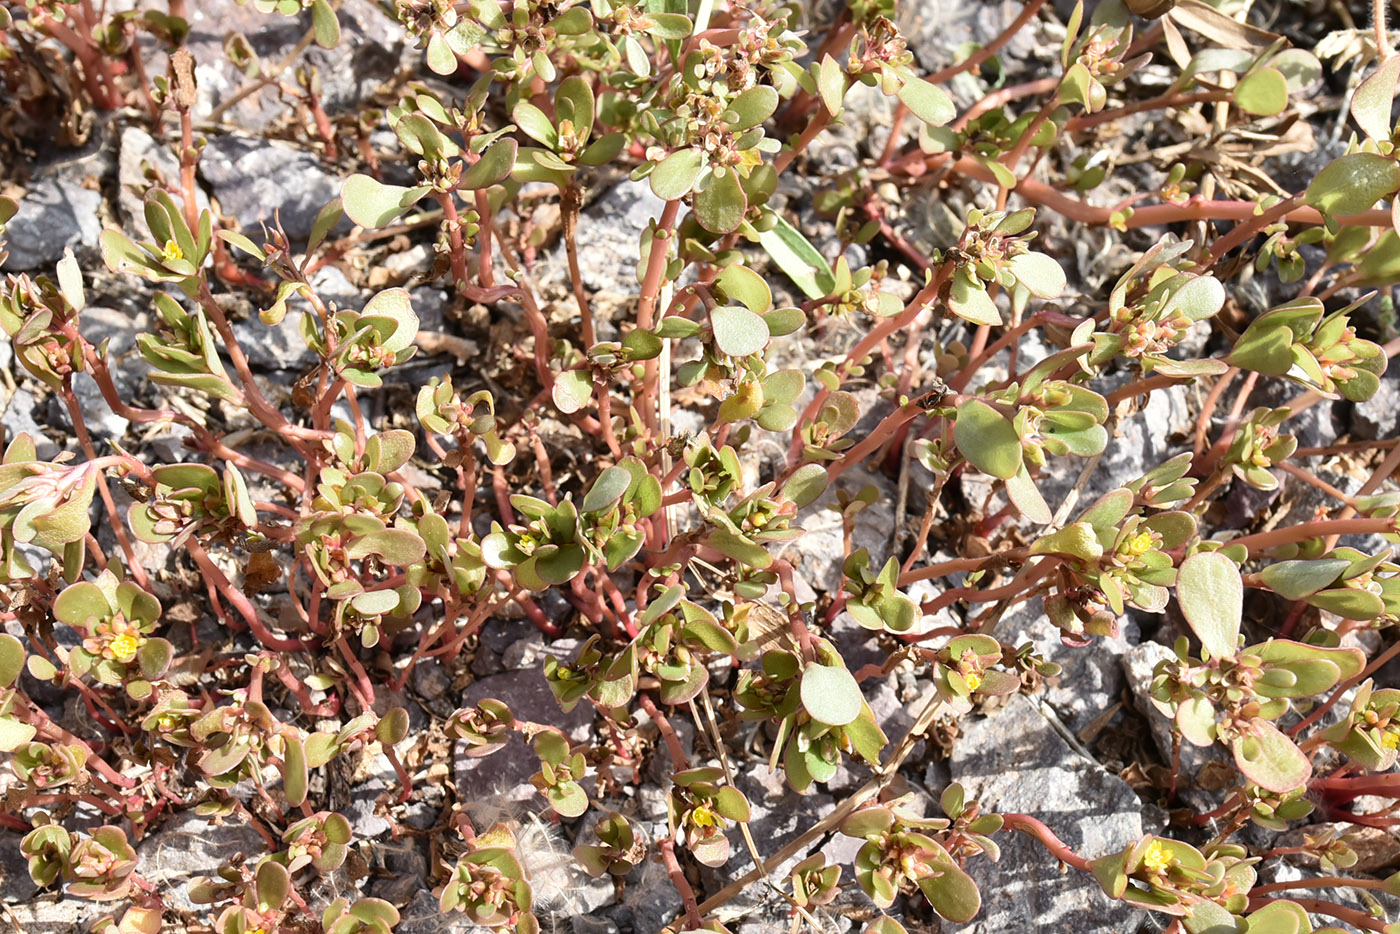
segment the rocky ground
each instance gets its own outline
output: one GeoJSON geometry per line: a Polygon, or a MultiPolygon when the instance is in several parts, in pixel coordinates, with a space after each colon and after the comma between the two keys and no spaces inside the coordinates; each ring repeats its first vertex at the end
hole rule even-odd
{"type": "MultiPolygon", "coordinates": [[[[459,916],[440,917],[430,888],[443,816],[454,801],[483,817],[505,813],[519,821],[546,931],[655,933],[676,916],[681,900],[658,864],[648,863],[619,884],[588,878],[567,856],[596,815],[574,823],[552,823],[526,780],[539,762],[518,738],[492,758],[466,758],[432,728],[455,709],[487,696],[504,699],[521,720],[555,723],[582,741],[595,727],[587,709],[561,714],[540,673],[543,655],[571,656],[579,639],[545,640],[525,618],[494,618],[460,668],[421,665],[403,695],[383,702],[408,707],[416,734],[436,737],[408,754],[422,781],[406,808],[388,806],[395,779],[387,758],[372,756],[333,782],[361,846],[341,871],[325,878],[326,895],[358,890],[401,906],[403,934],[466,931],[459,916]]],[[[1171,815],[1158,806],[1172,743],[1163,721],[1144,701],[1151,670],[1183,628],[1174,617],[1141,616],[1087,650],[1066,649],[1036,604],[1011,608],[997,633],[1008,641],[1029,642],[1065,669],[1034,693],[935,727],[908,759],[902,777],[928,801],[952,778],[989,809],[1037,815],[1077,851],[1094,858],[1168,825],[1171,815]]],[[[277,214],[289,236],[301,238],[350,169],[329,159],[310,135],[305,112],[270,88],[236,100],[247,79],[221,60],[225,35],[242,30],[261,59],[275,62],[292,50],[305,26],[219,0],[196,3],[190,46],[199,64],[199,132],[208,139],[199,172],[201,198],[246,231],[277,214]]],[[[178,172],[169,134],[157,137],[140,113],[86,116],[81,141],[70,147],[32,146],[0,180],[23,204],[9,231],[8,272],[50,272],[66,248],[98,271],[97,239],[105,225],[144,235],[138,189],[178,172]]],[[[405,285],[423,322],[422,351],[382,392],[364,396],[371,419],[388,425],[411,407],[411,391],[434,375],[452,373],[461,387],[493,387],[508,422],[521,417],[510,350],[519,323],[452,298],[433,275],[431,228],[378,240],[318,272],[319,293],[342,307],[358,308],[378,288],[405,285]]],[[[1061,872],[1036,843],[1004,838],[1002,860],[970,865],[985,895],[982,915],[964,927],[941,922],[916,898],[896,905],[913,930],[1002,934],[1028,930],[1110,934],[1154,929],[1142,914],[1108,901],[1089,876],[1061,872]]],[[[625,314],[636,293],[637,236],[660,206],[648,187],[603,170],[592,181],[579,232],[584,279],[609,337],[608,316],[625,314]]],[[[420,65],[395,25],[365,0],[345,0],[340,9],[344,39],[336,50],[306,53],[321,75],[325,109],[336,120],[392,99],[393,82],[420,65]]],[[[170,893],[169,904],[198,916],[184,885],[236,853],[262,850],[257,834],[235,820],[214,823],[187,811],[160,824],[139,846],[147,877],[170,893]]],[[[812,794],[797,796],[769,768],[742,724],[729,743],[740,785],[754,805],[753,835],[771,853],[830,811],[866,777],[855,765],[812,794]]],[[[1114,440],[1081,497],[1087,503],[1188,446],[1201,398],[1177,387],[1115,423],[1114,440]]],[[[135,350],[135,336],[153,327],[150,297],[133,281],[94,274],[85,319],[108,340],[123,391],[146,403],[160,398],[135,350]]],[[[904,6],[906,32],[923,68],[946,66],[963,43],[995,37],[1021,6],[1011,1],[929,0],[904,6]]],[[[848,121],[814,149],[808,174],[782,195],[818,247],[834,239],[834,229],[810,207],[824,179],[882,146],[890,112],[849,103],[848,121]]],[[[79,931],[104,906],[35,890],[9,835],[0,840],[0,917],[27,934],[79,931]]],[[[918,521],[930,476],[910,463],[905,476],[849,473],[839,485],[852,492],[872,483],[880,495],[856,520],[855,543],[886,554],[894,532],[918,521]]],[[[1311,410],[1298,440],[1305,446],[1400,435],[1400,379],[1391,374],[1371,402],[1323,404],[1311,410]]],[[[75,449],[61,404],[22,376],[6,344],[0,344],[0,419],[7,436],[28,431],[58,451],[75,449]]],[[[272,398],[284,397],[310,362],[295,332],[297,308],[279,329],[262,326],[245,302],[235,329],[272,398]]],[[[799,572],[799,589],[820,597],[839,582],[840,524],[835,512],[815,512],[787,555],[799,572]]],[[[889,737],[903,736],[932,687],[910,670],[867,687],[866,696],[889,737]]],[[[177,457],[179,432],[141,433],[101,405],[96,386],[83,377],[77,387],[96,437],[177,457]]],[[[1051,241],[1083,302],[1099,300],[1117,243],[1051,241]]],[[[600,805],[622,811],[652,840],[667,834],[660,752],[647,781],[600,805]]],[[[754,886],[720,914],[741,934],[786,929],[790,908],[774,892],[754,886]]],[[[1284,523],[1312,511],[1311,490],[1287,488],[1269,497],[1241,487],[1227,502],[1226,528],[1268,508],[1284,523]]],[[[571,315],[563,251],[551,235],[539,247],[532,272],[562,321],[571,315]]],[[[899,224],[913,242],[939,243],[947,216],[960,216],[959,192],[945,205],[905,205],[899,224]]],[[[1057,48],[1053,34],[1030,31],[1004,51],[1009,82],[1027,79],[1057,48]]],[[[885,659],[889,649],[843,614],[830,631],[852,669],[885,659]]],[[[543,417],[536,430],[556,457],[556,482],[569,483],[579,442],[572,430],[543,417]]],[[[869,904],[853,888],[819,914],[831,933],[859,930],[869,904]]],[[[1400,862],[1400,840],[1378,831],[1364,834],[1363,869],[1383,874],[1400,862]]],[[[834,328],[791,351],[808,367],[844,352],[853,336],[834,328]]],[[[1187,800],[1213,803],[1210,758],[1186,761],[1187,800]]],[[[753,867],[750,855],[738,845],[728,865],[697,878],[702,896],[753,867]]],[[[1359,486],[1368,471],[1339,457],[1320,474],[1347,493],[1359,486]]],[[[849,862],[856,842],[839,835],[811,842],[810,851],[849,862]]],[[[1316,872],[1315,865],[1274,860],[1260,868],[1264,880],[1316,872]]],[[[708,757],[707,739],[679,722],[686,745],[708,757]]],[[[1068,475],[1046,494],[1053,508],[1075,483],[1068,475]]],[[[520,206],[505,223],[549,223],[520,206]]],[[[56,715],[73,724],[76,711],[50,695],[56,715]]],[[[153,548],[148,567],[174,565],[173,557],[153,548]]],[[[418,487],[432,493],[442,481],[424,472],[418,487]]],[[[388,151],[393,137],[381,128],[372,139],[388,151]]],[[[406,166],[386,166],[386,181],[407,173],[406,166]]],[[[1302,4],[1275,4],[1296,19],[1302,4]]],[[[677,411],[677,429],[698,417],[677,411]]],[[[964,500],[981,502],[970,480],[964,500]]],[[[854,266],[867,248],[852,246],[854,266]]]]}

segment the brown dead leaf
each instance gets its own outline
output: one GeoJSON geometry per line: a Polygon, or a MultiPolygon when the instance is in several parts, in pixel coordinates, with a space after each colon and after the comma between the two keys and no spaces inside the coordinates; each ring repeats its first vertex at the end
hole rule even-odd
{"type": "Polygon", "coordinates": [[[272,554],[267,552],[255,552],[250,554],[244,569],[243,592],[250,597],[264,591],[281,579],[283,570],[280,564],[272,554]]]}

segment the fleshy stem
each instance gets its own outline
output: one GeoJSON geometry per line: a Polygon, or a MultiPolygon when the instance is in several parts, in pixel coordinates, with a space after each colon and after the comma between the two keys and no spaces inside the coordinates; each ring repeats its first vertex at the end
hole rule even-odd
{"type": "Polygon", "coordinates": [[[1002,815],[1005,829],[1017,830],[1038,840],[1060,862],[1084,872],[1092,872],[1091,862],[1078,854],[1056,836],[1044,823],[1026,814],[1013,813],[1002,815]]]}

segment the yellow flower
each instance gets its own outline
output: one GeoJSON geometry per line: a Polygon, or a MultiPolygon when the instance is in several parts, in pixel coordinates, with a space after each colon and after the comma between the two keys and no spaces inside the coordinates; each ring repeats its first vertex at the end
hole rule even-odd
{"type": "Polygon", "coordinates": [[[1389,750],[1393,750],[1400,749],[1400,728],[1390,727],[1383,731],[1381,739],[1381,744],[1384,749],[1389,750]]]}
{"type": "Polygon", "coordinates": [[[1151,550],[1153,542],[1151,532],[1142,532],[1129,540],[1127,544],[1127,549],[1130,554],[1136,557],[1139,557],[1151,550]]]}
{"type": "Polygon", "coordinates": [[[1142,866],[1154,874],[1164,873],[1170,867],[1173,857],[1167,848],[1158,840],[1153,840],[1144,854],[1142,866]]]}
{"type": "Polygon", "coordinates": [[[964,681],[970,691],[976,691],[980,686],[983,680],[982,676],[976,672],[970,672],[963,675],[964,681]]]}
{"type": "Polygon", "coordinates": [[[134,659],[140,646],[141,641],[137,636],[127,633],[116,637],[109,644],[108,649],[114,659],[124,663],[129,663],[134,659]]]}
{"type": "Polygon", "coordinates": [[[724,820],[706,805],[701,805],[692,810],[691,819],[694,824],[699,827],[721,827],[724,820]]]}
{"type": "Polygon", "coordinates": [[[184,258],[183,251],[177,242],[172,239],[168,239],[164,245],[161,252],[161,258],[167,262],[180,260],[184,258]]]}

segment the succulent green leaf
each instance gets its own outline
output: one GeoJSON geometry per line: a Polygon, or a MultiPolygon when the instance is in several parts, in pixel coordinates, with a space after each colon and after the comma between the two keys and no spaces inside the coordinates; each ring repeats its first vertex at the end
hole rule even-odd
{"type": "Polygon", "coordinates": [[[257,900],[258,910],[265,912],[277,912],[282,908],[290,891],[290,876],[285,866],[273,860],[265,860],[258,864],[254,877],[254,888],[257,900]]]}
{"type": "Polygon", "coordinates": [[[1201,747],[1208,747],[1214,743],[1215,711],[1209,701],[1203,696],[1196,695],[1188,698],[1178,706],[1175,722],[1183,737],[1194,745],[1201,747]]]}
{"type": "Polygon", "coordinates": [[[981,909],[980,892],[974,880],[945,854],[943,858],[935,863],[935,874],[923,876],[917,880],[918,886],[938,914],[949,921],[964,923],[972,920],[981,909]]]}
{"type": "Polygon", "coordinates": [[[660,162],[650,174],[650,185],[656,196],[665,200],[676,200],[689,193],[693,188],[705,163],[705,158],[702,151],[690,147],[672,153],[660,162]]]}
{"type": "Polygon", "coordinates": [[[955,274],[949,294],[948,304],[953,313],[964,319],[980,325],[998,326],[1002,324],[1001,314],[982,283],[965,268],[955,274]]]}
{"type": "Polygon", "coordinates": [[[712,167],[708,183],[696,193],[694,200],[694,215],[706,229],[717,234],[727,234],[735,231],[743,220],[748,206],[747,197],[737,172],[731,167],[712,167]]]}
{"type": "Polygon", "coordinates": [[[954,438],[958,449],[971,464],[989,475],[1003,479],[1013,478],[1022,467],[1022,454],[1020,438],[1011,422],[994,408],[979,399],[970,399],[958,408],[954,426],[954,438]]]}
{"type": "Polygon", "coordinates": [[[692,24],[688,16],[680,13],[671,13],[649,12],[648,17],[653,24],[647,30],[650,35],[664,40],[675,41],[683,40],[691,34],[692,24]]]}
{"type": "Polygon", "coordinates": [[[1013,276],[1035,296],[1042,299],[1058,298],[1066,286],[1066,276],[1060,264],[1044,253],[1028,252],[1010,259],[1008,266],[1013,276]]]}
{"type": "Polygon", "coordinates": [[[37,733],[36,727],[5,716],[0,716],[0,752],[12,752],[30,742],[37,733]]]}
{"type": "Polygon", "coordinates": [[[0,633],[0,689],[9,687],[18,677],[24,668],[25,654],[22,643],[14,636],[6,633],[0,633]]]}
{"type": "Polygon", "coordinates": [[[725,297],[743,305],[753,312],[762,315],[772,307],[772,292],[762,277],[746,266],[736,264],[725,268],[717,275],[715,280],[725,297]]]}
{"type": "Polygon", "coordinates": [[[1222,659],[1233,657],[1237,650],[1243,603],[1243,585],[1238,568],[1225,556],[1215,552],[1201,552],[1187,558],[1180,566],[1176,584],[1178,600],[1187,622],[1213,658],[1222,659]]]}
{"type": "Polygon", "coordinates": [[[1273,67],[1264,67],[1242,78],[1233,90],[1235,103],[1243,110],[1249,113],[1262,116],[1271,116],[1281,113],[1288,105],[1288,84],[1284,75],[1273,67]]]}
{"type": "Polygon", "coordinates": [[[1235,740],[1232,747],[1237,765],[1245,776],[1265,789],[1279,793],[1289,792],[1307,782],[1312,772],[1311,763],[1305,754],[1277,727],[1265,720],[1257,719],[1250,722],[1249,732],[1243,733],[1235,740]]]}
{"type": "Polygon", "coordinates": [[[557,148],[559,141],[558,132],[549,117],[536,106],[526,101],[518,102],[511,114],[511,120],[524,132],[533,139],[551,149],[557,148]]]}
{"type": "Polygon", "coordinates": [[[822,464],[805,464],[794,472],[783,485],[781,492],[782,497],[794,503],[800,509],[817,500],[826,489],[828,481],[827,469],[822,464]]]}
{"type": "Polygon", "coordinates": [[[1294,901],[1278,900],[1270,903],[1247,916],[1247,931],[1251,934],[1310,934],[1312,926],[1308,913],[1294,901]]]}
{"type": "Polygon", "coordinates": [[[742,306],[721,306],[711,310],[710,317],[716,346],[725,354],[735,357],[742,357],[759,352],[767,345],[770,335],[767,324],[761,316],[742,306]]]}
{"type": "Polygon", "coordinates": [[[381,183],[368,175],[356,174],[348,178],[342,188],[342,203],[346,214],[355,223],[368,229],[386,226],[404,213],[430,191],[426,186],[409,188],[381,183]]]}
{"type": "Polygon", "coordinates": [[[817,87],[824,106],[833,118],[841,113],[843,100],[847,87],[847,80],[845,72],[835,58],[828,54],[823,57],[817,72],[817,87]]]}
{"type": "Polygon", "coordinates": [[[501,139],[494,143],[481,155],[480,159],[465,172],[458,183],[458,188],[472,190],[487,188],[504,181],[511,173],[519,153],[518,142],[513,139],[501,139]]]}
{"type": "Polygon", "coordinates": [[[762,124],[775,112],[779,103],[779,95],[771,85],[758,84],[740,93],[730,104],[728,110],[735,118],[730,123],[731,128],[737,131],[743,131],[762,124]]]}
{"type": "Polygon", "coordinates": [[[863,703],[863,697],[858,683],[848,670],[843,667],[814,664],[808,666],[803,672],[800,689],[800,695],[803,706],[814,720],[833,726],[843,726],[852,722],[860,715],[863,703]]]}
{"type": "Polygon", "coordinates": [[[1353,95],[1350,109],[1354,120],[1367,136],[1376,141],[1389,142],[1392,134],[1392,105],[1397,84],[1400,80],[1400,57],[1390,56],[1380,63],[1376,70],[1357,87],[1353,95]]]}
{"type": "Polygon", "coordinates": [[[714,798],[714,806],[716,811],[726,818],[739,822],[749,821],[751,814],[750,804],[740,790],[729,785],[719,789],[714,798]]]}
{"type": "Polygon", "coordinates": [[[564,414],[570,414],[579,411],[588,405],[592,399],[593,385],[591,374],[586,370],[575,369],[563,372],[556,378],[551,391],[551,397],[556,407],[564,414]]]}
{"type": "Polygon", "coordinates": [[[943,126],[957,114],[949,95],[939,87],[919,77],[910,75],[906,77],[898,92],[899,100],[918,118],[929,126],[943,126]]]}
{"type": "Polygon", "coordinates": [[[1357,152],[1341,156],[1320,171],[1309,185],[1305,195],[1307,203],[1329,217],[1336,217],[1356,215],[1372,208],[1377,201],[1390,196],[1400,188],[1400,167],[1394,159],[1374,153],[1357,152]]]}
{"type": "Polygon", "coordinates": [[[286,736],[285,741],[284,761],[282,770],[285,793],[290,804],[299,807],[306,798],[308,786],[308,768],[305,750],[300,738],[296,736],[286,736]]]}
{"type": "Polygon", "coordinates": [[[1022,514],[1032,522],[1041,525],[1048,525],[1053,519],[1053,514],[1034,481],[1030,476],[1023,462],[1019,467],[1017,473],[1006,480],[1006,488],[1008,496],[1022,514]]]}
{"type": "Polygon", "coordinates": [[[580,507],[581,513],[596,513],[609,508],[624,496],[632,481],[632,475],[625,467],[613,466],[606,469],[597,479],[584,497],[580,507]]]}
{"type": "Polygon", "coordinates": [[[823,255],[809,242],[805,236],[780,216],[773,213],[774,223],[770,228],[760,231],[758,237],[759,243],[774,262],[809,299],[816,300],[824,297],[833,289],[835,282],[834,273],[823,255]]]}
{"type": "Polygon", "coordinates": [[[1260,573],[1260,577],[1267,586],[1286,599],[1291,600],[1303,599],[1335,583],[1344,571],[1349,568],[1350,563],[1343,559],[1291,560],[1277,563],[1264,568],[1260,573]]]}
{"type": "Polygon", "coordinates": [[[327,0],[313,0],[311,7],[313,26],[313,32],[316,44],[324,49],[334,48],[340,42],[340,27],[335,10],[327,0]]]}

